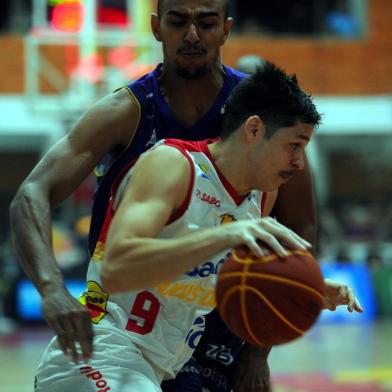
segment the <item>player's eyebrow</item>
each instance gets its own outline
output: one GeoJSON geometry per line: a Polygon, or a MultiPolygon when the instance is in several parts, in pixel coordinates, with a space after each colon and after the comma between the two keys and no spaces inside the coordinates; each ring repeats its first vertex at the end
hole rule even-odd
{"type": "Polygon", "coordinates": [[[308,142],[310,141],[310,138],[308,136],[301,134],[295,136],[297,137],[297,138],[305,140],[308,142]]]}
{"type": "MultiPolygon", "coordinates": [[[[213,16],[218,17],[219,17],[219,13],[215,11],[201,11],[195,15],[197,19],[209,17],[213,16]]],[[[169,12],[168,10],[168,15],[176,16],[178,17],[185,18],[189,18],[189,14],[184,12],[174,11],[176,10],[170,10],[169,12]]]]}

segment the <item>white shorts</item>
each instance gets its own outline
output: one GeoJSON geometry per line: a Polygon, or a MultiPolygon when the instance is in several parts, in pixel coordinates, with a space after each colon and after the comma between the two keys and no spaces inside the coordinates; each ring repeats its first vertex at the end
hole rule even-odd
{"type": "Polygon", "coordinates": [[[38,368],[35,387],[35,392],[121,392],[161,392],[160,385],[163,377],[160,371],[152,367],[144,358],[142,352],[127,339],[111,331],[94,328],[94,351],[92,359],[87,363],[73,363],[70,357],[64,355],[59,347],[57,338],[52,339],[38,368]]]}

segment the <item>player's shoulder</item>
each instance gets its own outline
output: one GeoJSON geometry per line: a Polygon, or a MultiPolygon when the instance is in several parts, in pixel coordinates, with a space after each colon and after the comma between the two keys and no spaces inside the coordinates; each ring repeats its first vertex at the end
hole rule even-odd
{"type": "Polygon", "coordinates": [[[135,178],[138,177],[143,183],[153,184],[158,193],[170,191],[177,193],[186,188],[190,180],[193,176],[194,170],[190,160],[178,149],[169,145],[161,144],[147,151],[141,156],[135,166],[134,170],[135,178]]]}
{"type": "Polygon", "coordinates": [[[117,117],[123,118],[125,116],[134,115],[139,111],[137,101],[133,95],[125,88],[121,88],[110,94],[105,95],[89,108],[87,112],[94,114],[101,114],[100,117],[101,119],[103,115],[108,121],[117,117]]]}
{"type": "Polygon", "coordinates": [[[158,64],[154,69],[140,77],[139,79],[133,81],[124,88],[138,100],[141,106],[148,105],[156,101],[154,98],[158,93],[159,87],[159,77],[162,68],[162,64],[158,64]]]}
{"type": "Polygon", "coordinates": [[[158,98],[159,94],[158,76],[160,71],[161,65],[158,65],[156,68],[142,76],[138,79],[127,85],[117,90],[113,94],[112,101],[119,100],[120,105],[127,110],[127,105],[130,112],[129,107],[137,114],[139,119],[144,116],[144,113],[150,112],[155,107],[161,104],[158,98]]]}
{"type": "Polygon", "coordinates": [[[156,173],[161,173],[166,171],[175,172],[179,175],[187,173],[189,171],[190,161],[190,157],[188,153],[184,148],[180,148],[173,144],[167,143],[163,140],[142,155],[140,160],[143,165],[147,166],[156,173]]]}

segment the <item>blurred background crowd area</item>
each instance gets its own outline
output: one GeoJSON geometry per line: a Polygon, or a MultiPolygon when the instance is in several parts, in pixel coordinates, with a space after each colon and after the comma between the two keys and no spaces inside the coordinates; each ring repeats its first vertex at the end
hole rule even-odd
{"type": "MultiPolygon", "coordinates": [[[[231,15],[236,19],[235,32],[242,33],[281,35],[330,35],[342,38],[357,38],[364,34],[366,22],[366,11],[364,7],[365,0],[299,0],[295,1],[283,0],[278,2],[245,0],[240,2],[235,0],[231,0],[231,15]]],[[[28,0],[3,0],[0,7],[0,30],[4,33],[10,32],[27,33],[33,25],[32,14],[34,3],[45,3],[47,18],[52,20],[53,14],[57,17],[59,10],[58,5],[69,4],[59,13],[69,11],[79,1],[55,0],[40,1],[28,0]]],[[[126,0],[97,0],[97,22],[108,27],[125,27],[133,20],[127,8],[131,2],[126,0]]],[[[56,25],[58,18],[52,23],[56,25]]]]}
{"type": "MultiPolygon", "coordinates": [[[[230,66],[251,70],[255,63],[267,59],[275,62],[298,77],[304,88],[311,93],[325,118],[308,149],[308,157],[312,168],[319,215],[318,259],[328,273],[342,275],[356,290],[360,297],[369,292],[373,317],[392,317],[392,94],[392,57],[391,32],[392,4],[391,0],[283,0],[277,1],[231,0],[231,14],[234,18],[234,28],[228,43],[223,48],[223,62],[230,66]]],[[[161,59],[161,49],[150,33],[149,13],[156,8],[154,0],[2,0],[0,4],[0,74],[0,203],[0,295],[3,305],[0,313],[18,320],[32,320],[40,317],[28,313],[33,292],[19,267],[10,242],[8,208],[17,188],[48,147],[66,133],[84,111],[100,97],[136,79],[153,68],[161,59]]],[[[54,212],[53,242],[59,264],[70,282],[83,282],[88,260],[86,241],[89,222],[89,214],[95,181],[92,174],[68,200],[54,212]]]]}

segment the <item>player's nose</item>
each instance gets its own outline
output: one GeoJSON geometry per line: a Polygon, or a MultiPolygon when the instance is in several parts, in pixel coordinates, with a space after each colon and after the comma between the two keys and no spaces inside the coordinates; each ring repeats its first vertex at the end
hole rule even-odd
{"type": "Polygon", "coordinates": [[[195,24],[191,23],[189,28],[185,36],[184,35],[184,40],[192,44],[196,43],[200,41],[200,38],[197,31],[195,24]]]}
{"type": "Polygon", "coordinates": [[[297,170],[303,170],[304,166],[304,162],[305,158],[304,157],[304,153],[303,152],[296,154],[296,156],[292,159],[292,163],[293,167],[297,170]]]}

